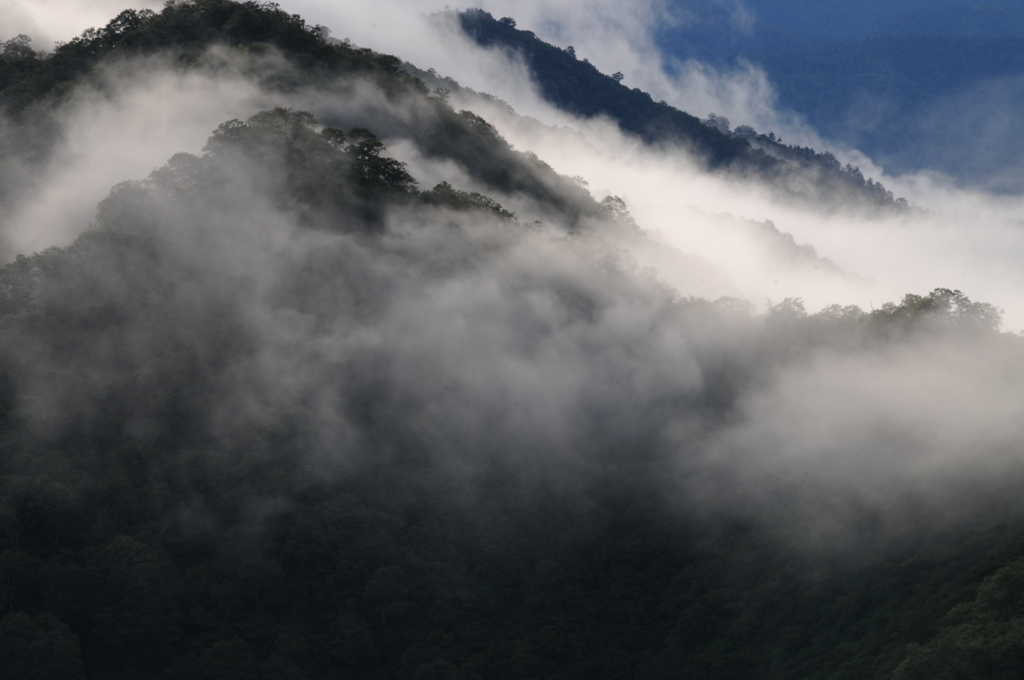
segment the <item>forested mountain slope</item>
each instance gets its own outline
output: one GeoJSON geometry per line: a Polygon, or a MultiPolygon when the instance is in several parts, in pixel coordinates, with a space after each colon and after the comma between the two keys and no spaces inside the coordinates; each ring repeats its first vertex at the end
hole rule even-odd
{"type": "MultiPolygon", "coordinates": [[[[708,522],[681,512],[652,475],[668,462],[652,440],[650,415],[628,422],[663,401],[686,404],[712,427],[733,411],[736,399],[771,366],[792,361],[793,345],[872,353],[925,336],[952,334],[999,347],[994,310],[944,290],[869,314],[837,309],[810,318],[789,302],[761,321],[728,305],[675,299],[584,241],[543,239],[482,198],[455,202],[439,189],[417,196],[400,167],[378,172],[370,136],[349,144],[340,130],[318,127],[308,115],[274,110],[217,129],[201,157],[181,154],[144,181],[120,185],[99,208],[96,224],[71,247],[20,259],[3,270],[3,572],[9,613],[2,621],[7,672],[44,669],[49,676],[159,673],[164,676],[329,677],[342,671],[385,678],[429,673],[503,676],[516,665],[540,677],[611,675],[730,677],[752,669],[797,678],[809,672],[886,673],[902,660],[902,643],[928,640],[942,612],[971,598],[977,583],[1015,555],[1016,525],[934,536],[890,564],[825,568],[834,575],[824,584],[741,515],[708,522]],[[392,330],[418,321],[401,310],[409,301],[444,314],[446,286],[480,285],[489,263],[509,248],[525,250],[552,268],[538,281],[535,267],[503,273],[513,302],[520,286],[546,296],[594,343],[621,295],[669,333],[690,336],[707,379],[703,389],[667,382],[668,393],[629,390],[588,405],[580,441],[567,450],[542,435],[527,462],[506,457],[533,440],[499,401],[479,415],[497,419],[498,431],[480,440],[451,418],[493,390],[496,365],[481,364],[483,384],[445,365],[443,347],[406,347],[392,330]],[[272,256],[264,242],[291,213],[299,230],[291,256],[272,256]],[[417,214],[412,232],[381,232],[372,204],[417,214]],[[424,350],[442,353],[424,383],[401,368],[424,350]],[[736,348],[702,346],[717,327],[743,337],[736,348]],[[253,256],[269,257],[258,280],[245,270],[253,256]],[[437,209],[480,210],[472,223],[437,209]],[[247,183],[270,204],[245,200],[247,183]],[[866,629],[881,607],[896,611],[866,629]],[[251,173],[283,161],[282,172],[251,173]]],[[[460,363],[497,357],[468,345],[460,363]]],[[[1012,664],[998,648],[981,656],[986,664],[1012,664]]],[[[916,650],[913,663],[931,663],[940,648],[916,650]]],[[[643,355],[653,350],[645,333],[631,338],[643,355]]],[[[461,315],[491,313],[463,303],[461,315]]]]}
{"type": "Polygon", "coordinates": [[[485,122],[467,112],[458,115],[427,100],[424,85],[401,69],[398,58],[326,40],[320,30],[272,5],[239,4],[225,0],[212,0],[196,3],[171,3],[161,14],[126,10],[106,27],[87,33],[42,58],[18,38],[6,44],[0,66],[0,107],[14,118],[2,138],[6,151],[0,165],[5,187],[18,186],[17,177],[27,167],[39,166],[62,134],[53,116],[73,86],[103,80],[100,67],[158,53],[183,69],[218,68],[224,56],[204,62],[202,58],[212,46],[232,47],[235,57],[259,57],[269,49],[279,50],[295,67],[283,71],[270,62],[248,72],[260,77],[263,88],[288,94],[304,87],[326,87],[342,76],[367,80],[395,101],[412,97],[415,106],[426,106],[433,115],[409,118],[385,112],[377,127],[381,132],[414,136],[426,153],[455,158],[475,175],[505,191],[520,191],[533,195],[574,216],[596,210],[592,200],[571,183],[509,149],[485,122]]]}
{"type": "Polygon", "coordinates": [[[757,315],[744,300],[685,298],[633,259],[629,247],[645,236],[614,196],[600,202],[532,155],[516,151],[477,115],[456,111],[386,57],[327,41],[323,33],[271,5],[201,0],[169,4],[160,14],[127,14],[47,57],[18,53],[4,68],[12,130],[41,131],[21,149],[43,160],[62,127],[33,127],[65,102],[73,79],[49,60],[78,54],[77,74],[160,47],[189,68],[243,73],[269,92],[337,99],[331,120],[283,106],[219,124],[199,153],[177,153],[150,174],[114,186],[73,244],[19,257],[0,269],[0,676],[16,678],[915,678],[1013,678],[1021,663],[1022,467],[1018,459],[1022,338],[999,332],[999,310],[943,287],[871,310],[835,305],[812,315],[790,298],[757,315]],[[386,138],[481,176],[493,197],[441,183],[427,190],[384,145],[386,138]],[[509,196],[544,205],[549,225],[523,221],[495,199],[509,196]]]}
{"type": "Polygon", "coordinates": [[[674,142],[689,148],[711,168],[777,185],[780,190],[806,200],[877,207],[898,210],[905,207],[905,202],[898,202],[889,191],[874,183],[868,184],[860,173],[844,167],[829,153],[820,154],[808,149],[800,149],[799,160],[791,154],[775,153],[775,148],[752,145],[744,138],[702,123],[694,116],[651,98],[649,94],[626,86],[611,76],[602,74],[584,58],[578,59],[576,54],[545,43],[529,31],[518,30],[512,20],[498,20],[482,10],[468,10],[457,15],[462,29],[481,46],[501,48],[522,56],[544,97],[553,104],[573,114],[587,118],[602,115],[616,121],[625,132],[633,133],[650,142],[674,142]]]}

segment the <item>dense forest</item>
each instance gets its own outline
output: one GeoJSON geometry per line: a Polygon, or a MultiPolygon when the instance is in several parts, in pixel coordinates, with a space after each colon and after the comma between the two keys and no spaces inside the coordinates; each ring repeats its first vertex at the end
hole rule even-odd
{"type": "Polygon", "coordinates": [[[483,10],[468,10],[457,15],[462,29],[483,47],[500,47],[523,57],[543,96],[559,108],[582,117],[606,116],[617,122],[622,130],[638,135],[648,142],[672,142],[684,145],[706,160],[708,167],[774,184],[781,189],[811,201],[870,206],[890,210],[906,209],[906,202],[895,199],[892,193],[874,182],[868,183],[859,170],[843,166],[830,153],[819,154],[810,149],[793,149],[772,139],[773,144],[750,144],[746,137],[730,134],[729,130],[703,124],[698,118],[662,102],[656,102],[645,92],[622,84],[621,74],[604,75],[585,59],[579,60],[573,48],[561,49],[537,39],[531,31],[518,30],[512,18],[497,19],[483,10]]]}
{"type": "MultiPolygon", "coordinates": [[[[116,184],[72,244],[17,256],[0,270],[0,677],[6,678],[969,678],[1016,678],[1024,658],[1024,534],[1019,417],[1023,339],[1000,331],[1001,311],[954,289],[919,291],[869,311],[837,304],[811,314],[792,297],[759,312],[745,299],[684,296],[638,262],[630,250],[648,238],[618,197],[598,198],[530,153],[514,149],[488,122],[402,69],[400,60],[338,41],[270,2],[170,1],[160,13],[130,11],[43,56],[21,38],[5,43],[0,61],[0,102],[5,114],[0,207],[12,212],[64,138],[72,93],[143,57],[161,56],[160,68],[243,75],[277,97],[366,103],[321,114],[281,105],[220,123],[199,153],[177,153],[147,176],[116,184]],[[399,141],[414,144],[423,156],[460,167],[490,192],[439,182],[428,189],[390,151],[399,141]],[[544,207],[544,224],[514,214],[505,198],[544,207]],[[833,455],[803,456],[817,446],[833,455]]],[[[784,146],[756,132],[727,131],[664,107],[662,117],[715,153],[798,166],[801,152],[820,164],[823,154],[784,146]]],[[[476,12],[468,18],[514,30],[476,12]]]]}

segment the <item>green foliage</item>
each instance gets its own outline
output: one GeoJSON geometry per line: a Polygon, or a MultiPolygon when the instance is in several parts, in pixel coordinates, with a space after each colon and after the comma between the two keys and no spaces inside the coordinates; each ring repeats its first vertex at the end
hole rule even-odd
{"type": "MultiPolygon", "coordinates": [[[[276,109],[218,127],[202,157],[179,155],[145,181],[117,186],[98,211],[97,225],[70,247],[18,259],[0,272],[7,303],[0,329],[0,357],[20,379],[8,387],[14,416],[0,430],[3,492],[0,496],[0,588],[11,613],[0,624],[11,652],[0,664],[46,657],[48,677],[158,674],[174,678],[357,677],[701,677],[886,677],[896,668],[927,668],[924,652],[905,658],[905,644],[931,638],[937,620],[998,565],[1019,558],[1019,549],[1000,547],[1018,528],[981,533],[960,544],[949,536],[932,537],[946,555],[913,554],[864,568],[825,564],[826,582],[748,525],[688,519],[640,481],[647,458],[635,449],[584,474],[577,492],[530,486],[502,472],[468,508],[460,478],[446,479],[400,434],[403,424],[379,415],[382,386],[354,396],[347,418],[396,457],[296,486],[303,428],[271,426],[228,447],[203,426],[223,378],[250,352],[249,330],[227,324],[238,311],[211,299],[200,305],[178,294],[182,270],[164,230],[183,230],[167,210],[220,197],[239,168],[282,167],[279,202],[301,205],[311,177],[359,188],[361,180],[349,174],[360,154],[379,159],[379,143],[368,129],[320,129],[308,114],[276,109]],[[29,428],[34,408],[19,387],[40,379],[38,363],[21,364],[10,343],[16,340],[61,365],[59,389],[88,409],[69,407],[56,432],[41,443],[29,428]],[[249,516],[282,498],[287,504],[253,534],[249,516]],[[122,347],[129,336],[135,362],[101,347],[122,347]],[[109,375],[103,383],[84,382],[98,365],[109,375]]],[[[677,300],[665,313],[744,320],[758,347],[836,347],[849,340],[851,324],[867,347],[903,338],[905,327],[931,334],[966,328],[991,335],[991,309],[941,289],[868,314],[845,307],[807,316],[798,299],[774,305],[760,326],[747,305],[677,300]]],[[[479,211],[510,219],[491,199],[441,184],[409,204],[479,211]]],[[[734,356],[728,377],[707,364],[708,398],[726,413],[755,370],[734,356]]],[[[1006,581],[985,581],[977,605],[1015,621],[1012,572],[1006,581]]],[[[349,273],[340,266],[308,285],[301,300],[324,286],[336,296],[349,273]]],[[[629,226],[623,202],[612,197],[602,204],[608,218],[629,226]]],[[[312,212],[333,211],[336,204],[319,202],[312,212]]],[[[577,291],[574,308],[594,303],[577,291]]],[[[406,194],[388,189],[386,206],[406,194]]],[[[308,406],[278,415],[286,422],[308,406]]],[[[998,654],[1017,648],[998,642],[998,654]]]]}
{"type": "MultiPolygon", "coordinates": [[[[417,193],[415,179],[408,174],[403,163],[382,154],[387,150],[371,131],[355,127],[347,133],[334,128],[320,128],[311,114],[280,109],[258,113],[245,122],[234,120],[221,124],[206,143],[203,158],[179,153],[163,167],[153,172],[148,182],[120,184],[98,208],[97,223],[106,230],[126,231],[159,221],[159,202],[153,193],[153,189],[181,196],[217,191],[233,167],[270,168],[284,160],[285,183],[277,198],[282,209],[297,209],[309,216],[326,213],[334,229],[344,224],[354,229],[360,223],[343,220],[346,215],[373,224],[386,206],[402,205],[416,196],[425,204],[459,211],[482,210],[508,222],[515,217],[494,200],[475,192],[459,191],[445,181],[427,192],[417,193]]],[[[491,126],[474,115],[469,124],[482,135],[496,136],[491,126]]]]}
{"type": "Polygon", "coordinates": [[[67,92],[67,86],[88,73],[103,61],[159,53],[169,53],[183,64],[192,63],[210,47],[219,44],[234,48],[255,45],[270,45],[288,56],[300,59],[309,73],[319,71],[333,75],[359,73],[374,78],[387,89],[416,85],[400,68],[400,62],[394,57],[326,40],[323,27],[309,25],[298,15],[288,14],[273,2],[236,2],[232,0],[169,1],[161,12],[125,10],[100,29],[91,29],[43,57],[32,52],[24,36],[5,42],[0,62],[0,107],[16,114],[45,98],[58,98],[67,92]]]}
{"type": "Polygon", "coordinates": [[[948,679],[979,680],[985,679],[1000,680],[1018,677],[1024,660],[1024,558],[1003,567],[984,580],[978,588],[974,601],[954,608],[947,615],[950,625],[943,627],[926,645],[914,644],[908,645],[906,657],[893,674],[894,680],[944,680],[948,679]]]}
{"type": "Polygon", "coordinates": [[[27,680],[75,680],[82,677],[82,667],[77,636],[73,635],[68,627],[51,614],[44,614],[33,617],[16,611],[0,618],[0,675],[6,678],[15,678],[27,680]]]}
{"type": "Polygon", "coordinates": [[[31,48],[31,37],[21,34],[3,43],[0,52],[0,59],[8,68],[12,68],[20,64],[24,66],[26,62],[32,62],[38,59],[39,55],[31,48]]]}
{"type": "Polygon", "coordinates": [[[161,56],[166,64],[183,70],[203,67],[211,47],[226,46],[238,58],[252,58],[275,50],[295,64],[287,77],[253,67],[248,70],[266,89],[287,90],[305,86],[326,86],[343,77],[366,79],[391,96],[426,95],[424,85],[403,71],[398,58],[326,39],[326,28],[309,25],[299,16],[286,13],[276,3],[223,0],[168,2],[161,12],[126,10],[100,29],[91,29],[48,54],[33,52],[26,37],[20,36],[0,45],[0,166],[0,206],[8,201],[44,166],[54,147],[66,134],[59,111],[75,88],[92,83],[102,88],[102,73],[106,67],[126,66],[140,56],[161,56]]]}
{"type": "Polygon", "coordinates": [[[398,205],[416,195],[416,181],[405,169],[405,164],[383,155],[385,146],[368,130],[354,127],[348,134],[334,128],[320,128],[311,114],[279,108],[258,113],[245,122],[234,120],[221,124],[206,143],[202,158],[178,153],[164,167],[154,171],[147,183],[119,186],[98,208],[98,223],[106,229],[117,229],[122,224],[152,224],[157,217],[151,213],[158,205],[152,190],[195,196],[218,191],[224,177],[243,167],[259,168],[261,172],[280,170],[284,175],[284,183],[277,186],[274,174],[264,179],[277,188],[266,188],[282,209],[299,211],[309,219],[321,214],[320,226],[358,228],[378,221],[386,204],[398,205]],[[345,221],[346,215],[357,221],[345,221]]]}
{"type": "Polygon", "coordinates": [[[952,330],[981,332],[997,330],[1001,323],[1001,312],[991,304],[972,301],[960,291],[938,288],[925,296],[907,294],[899,305],[887,303],[871,314],[872,320],[887,326],[906,331],[916,328],[929,327],[938,327],[952,330]]]}
{"type": "Polygon", "coordinates": [[[463,30],[481,45],[487,47],[499,45],[522,54],[540,88],[542,95],[553,104],[574,114],[586,117],[605,115],[617,121],[623,130],[636,134],[649,141],[678,140],[690,145],[714,167],[723,167],[733,163],[771,164],[769,160],[756,155],[744,141],[732,139],[702,125],[698,119],[662,103],[654,102],[648,94],[625,87],[612,77],[601,74],[587,62],[577,61],[573,54],[541,41],[528,31],[517,30],[513,24],[497,21],[489,14],[481,10],[468,10],[457,15],[463,30]]]}
{"type": "MultiPolygon", "coordinates": [[[[832,187],[838,195],[848,194],[852,188],[858,194],[872,204],[895,207],[902,209],[909,207],[906,199],[896,197],[880,183],[864,177],[860,169],[848,164],[844,166],[829,152],[816,152],[813,148],[786,145],[772,133],[760,134],[749,126],[740,126],[731,134],[745,139],[755,147],[763,150],[775,157],[791,162],[803,169],[816,173],[821,183],[832,187]]],[[[728,125],[728,119],[719,118],[718,126],[723,121],[728,125]]],[[[708,118],[716,117],[712,112],[708,118]]]]}
{"type": "Polygon", "coordinates": [[[441,182],[432,189],[420,195],[420,200],[429,205],[441,206],[459,211],[476,210],[493,213],[503,220],[510,221],[514,219],[514,215],[492,199],[475,192],[467,192],[454,189],[448,182],[441,182]]]}

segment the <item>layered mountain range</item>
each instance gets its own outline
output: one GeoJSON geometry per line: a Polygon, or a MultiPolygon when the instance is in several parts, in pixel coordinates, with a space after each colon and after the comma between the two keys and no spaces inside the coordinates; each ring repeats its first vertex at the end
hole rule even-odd
{"type": "Polygon", "coordinates": [[[432,22],[526,68],[541,98],[576,128],[520,117],[512,106],[420,65],[342,41],[271,2],[171,1],[159,12],[129,10],[44,55],[19,36],[0,51],[0,217],[7,261],[0,275],[0,674],[12,678],[595,678],[1012,678],[1020,671],[1023,567],[1021,336],[1001,331],[1003,311],[952,287],[931,287],[862,308],[843,298],[811,307],[789,290],[839,298],[882,286],[795,237],[784,223],[699,203],[658,211],[655,198],[618,195],[597,185],[626,173],[695,195],[755,196],[751,205],[815,224],[824,243],[843,222],[905,234],[923,219],[933,237],[944,225],[828,153],[783,144],[775,135],[676,110],[514,24],[479,10],[434,15],[432,22]],[[95,176],[111,180],[97,203],[81,210],[95,176]],[[152,171],[123,176],[161,151],[152,171]],[[602,177],[603,153],[623,163],[602,177]],[[139,158],[116,162],[128,139],[139,158]],[[590,174],[569,175],[574,156],[590,174]]]}

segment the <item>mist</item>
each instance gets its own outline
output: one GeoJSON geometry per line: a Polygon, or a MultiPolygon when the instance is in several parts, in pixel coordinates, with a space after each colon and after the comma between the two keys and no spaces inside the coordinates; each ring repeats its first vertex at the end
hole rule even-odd
{"type": "Polygon", "coordinates": [[[158,10],[164,5],[159,0],[137,0],[126,2],[115,0],[87,0],[83,2],[72,0],[3,0],[0,4],[0,42],[24,33],[31,37],[37,50],[51,50],[56,42],[66,42],[76,37],[88,28],[103,26],[121,11],[128,8],[158,10]]]}
{"type": "MultiPolygon", "coordinates": [[[[477,217],[390,210],[380,239],[307,232],[299,215],[263,198],[284,171],[232,166],[230,193],[183,209],[171,206],[158,223],[187,225],[172,234],[175,256],[161,280],[173,281],[180,271],[206,272],[174,296],[174,318],[209,318],[204,296],[227,306],[251,336],[251,353],[216,376],[203,430],[230,450],[249,440],[244,433],[295,417],[304,423],[300,456],[329,477],[411,440],[441,468],[472,480],[497,462],[527,476],[587,476],[587,466],[621,447],[667,471],[658,493],[760,519],[833,547],[856,539],[850,507],[879,515],[878,541],[916,526],[975,517],[984,504],[960,503],[954,512],[944,500],[966,489],[993,492],[1020,472],[1011,452],[1024,402],[1014,382],[990,377],[1016,375],[1020,349],[1010,337],[980,341],[983,350],[955,335],[906,339],[883,345],[812,341],[814,316],[785,331],[773,326],[772,306],[798,298],[811,314],[835,305],[870,309],[943,286],[1002,308],[1005,329],[1023,328],[1020,199],[953,189],[938,176],[878,177],[925,209],[886,217],[830,205],[808,206],[784,199],[767,187],[707,173],[685,149],[647,147],[604,120],[576,120],[542,102],[515,56],[482,51],[399,3],[367,10],[296,3],[290,7],[356,41],[387,51],[393,39],[398,55],[508,100],[515,111],[467,92],[453,92],[453,105],[480,113],[517,151],[533,153],[594,198],[621,197],[639,229],[618,227],[608,216],[577,224],[535,194],[497,189],[456,162],[427,152],[408,127],[425,115],[420,103],[384,99],[371,85],[357,81],[270,94],[228,54],[212,53],[211,68],[181,73],[158,59],[116,68],[75,93],[59,114],[65,134],[45,169],[12,206],[3,237],[10,255],[70,244],[95,218],[95,207],[116,183],[143,179],[179,151],[198,155],[217,124],[277,106],[308,110],[324,125],[371,128],[425,190],[441,181],[490,196],[538,230],[502,231],[477,217]],[[374,408],[395,427],[385,435],[353,418],[351,403],[368,391],[385,396],[374,408]],[[324,277],[305,302],[285,292],[304,267],[324,277]],[[746,300],[756,312],[734,315],[729,304],[698,303],[724,297],[746,300]],[[719,384],[721,364],[741,378],[719,384]],[[805,348],[806,356],[789,357],[786,345],[805,348]],[[379,367],[373,376],[360,372],[360,363],[379,367]],[[900,508],[922,512],[911,523],[900,508]]],[[[657,7],[623,18],[614,7],[519,6],[514,11],[521,23],[574,42],[581,58],[613,28],[619,38],[594,58],[641,64],[651,54],[635,47],[657,7]]],[[[650,77],[676,92],[725,92],[700,103],[739,101],[772,114],[770,89],[763,80],[724,79],[701,69],[673,82],[660,72],[650,77]]],[[[34,391],[43,420],[57,417],[66,394],[46,378],[34,391]]],[[[282,57],[271,54],[261,68],[287,70],[282,57]]],[[[62,367],[81,372],[94,358],[62,367]]]]}
{"type": "MultiPolygon", "coordinates": [[[[23,665],[59,676],[210,677],[229,670],[242,677],[451,677],[546,676],[574,668],[580,677],[806,677],[822,667],[854,677],[886,677],[931,653],[951,626],[1002,621],[983,607],[1020,550],[1024,386],[1022,196],[959,188],[939,172],[897,175],[855,149],[830,149],[914,205],[815,195],[815,178],[795,171],[779,183],[709,165],[684,144],[642,142],[605,118],[577,119],[547,104],[518,55],[480,49],[424,3],[286,3],[307,25],[265,6],[248,6],[244,17],[182,3],[178,17],[147,37],[168,52],[126,47],[48,99],[33,99],[1,122],[0,219],[0,592],[0,675],[36,648],[7,642],[46,638],[49,652],[23,665]],[[388,53],[407,60],[424,81],[411,78],[388,53]]],[[[665,10],[657,1],[632,7],[600,2],[484,6],[659,97],[703,117],[710,111],[819,149],[831,148],[798,118],[777,108],[770,81],[752,67],[722,74],[700,63],[662,65],[648,35],[665,10]]],[[[25,3],[13,16],[40,48],[104,21],[105,2],[71,6],[25,3]]]]}
{"type": "Polygon", "coordinates": [[[59,144],[43,173],[8,209],[8,222],[4,237],[8,256],[70,244],[93,218],[96,207],[115,184],[147,175],[178,151],[199,152],[212,129],[225,120],[246,116],[272,105],[273,99],[261,93],[253,84],[240,78],[216,77],[200,73],[181,74],[171,71],[159,58],[123,72],[110,71],[102,75],[94,87],[82,87],[68,103],[60,119],[64,141],[59,144]]]}

